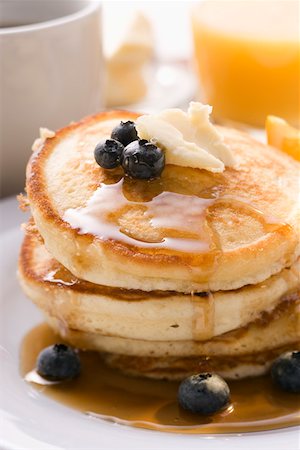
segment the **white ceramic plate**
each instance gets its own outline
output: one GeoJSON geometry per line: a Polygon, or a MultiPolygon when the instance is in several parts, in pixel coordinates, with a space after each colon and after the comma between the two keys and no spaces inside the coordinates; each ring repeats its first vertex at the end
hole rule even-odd
{"type": "Polygon", "coordinates": [[[295,450],[299,449],[299,431],[295,428],[291,428],[269,432],[252,433],[235,435],[180,435],[132,428],[106,422],[88,417],[81,413],[64,406],[39,393],[23,381],[19,374],[19,348],[23,335],[42,320],[40,313],[22,293],[17,281],[16,274],[17,257],[22,235],[18,225],[22,220],[26,220],[17,209],[17,204],[13,198],[0,203],[1,231],[0,235],[1,279],[1,294],[0,312],[1,316],[0,355],[1,360],[0,403],[0,420],[1,450],[92,450],[142,450],[198,450],[202,448],[206,450],[242,450],[264,449],[280,450],[284,449],[295,450]]]}

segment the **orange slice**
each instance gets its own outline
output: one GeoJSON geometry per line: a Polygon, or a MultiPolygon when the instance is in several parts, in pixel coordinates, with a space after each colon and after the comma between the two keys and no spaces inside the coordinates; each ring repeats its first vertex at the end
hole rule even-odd
{"type": "Polygon", "coordinates": [[[266,129],[268,144],[278,148],[288,154],[296,160],[300,161],[300,130],[297,129],[288,124],[284,119],[278,117],[272,116],[268,116],[266,122],[266,129]]]}

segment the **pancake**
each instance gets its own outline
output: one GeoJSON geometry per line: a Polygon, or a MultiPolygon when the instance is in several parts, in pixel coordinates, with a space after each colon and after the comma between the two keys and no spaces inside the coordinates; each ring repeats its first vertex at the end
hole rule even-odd
{"type": "Polygon", "coordinates": [[[299,244],[297,226],[299,222],[299,210],[297,198],[299,189],[299,165],[283,153],[259,143],[247,135],[235,130],[217,127],[234,153],[238,165],[234,168],[228,168],[221,174],[214,174],[207,171],[168,165],[158,180],[140,181],[124,177],[121,169],[108,171],[99,167],[94,160],[93,151],[99,140],[109,136],[113,127],[122,120],[135,119],[137,114],[116,111],[92,116],[58,131],[54,137],[47,139],[34,153],[27,171],[27,192],[33,217],[49,252],[76,277],[101,285],[148,291],[163,290],[188,293],[237,289],[249,284],[258,284],[293,264],[299,256],[299,244]]]}
{"type": "Polygon", "coordinates": [[[271,312],[284,302],[289,302],[296,298],[299,287],[299,259],[290,269],[284,269],[264,282],[254,286],[247,286],[234,291],[220,291],[213,294],[190,295],[168,291],[155,291],[149,292],[107,287],[80,280],[73,275],[52,257],[47,251],[34,225],[30,223],[27,229],[20,255],[19,266],[19,275],[24,291],[43,312],[61,321],[66,328],[108,336],[155,341],[170,341],[205,340],[245,326],[271,312]]]}
{"type": "MultiPolygon", "coordinates": [[[[291,345],[282,347],[278,347],[268,351],[264,351],[259,353],[240,355],[232,357],[228,356],[214,356],[210,357],[206,356],[190,357],[136,357],[105,353],[101,354],[106,364],[119,370],[128,375],[135,376],[140,376],[157,379],[180,380],[196,373],[210,372],[217,373],[225,379],[239,379],[258,376],[266,374],[275,359],[284,352],[291,350],[291,345]]],[[[300,348],[299,343],[294,343],[293,349],[300,348]]]]}
{"type": "Polygon", "coordinates": [[[166,341],[124,338],[101,334],[97,332],[91,333],[76,329],[69,328],[67,323],[56,317],[44,312],[46,319],[55,331],[74,346],[82,349],[93,350],[121,355],[144,357],[180,357],[203,356],[207,357],[220,356],[233,357],[246,354],[251,355],[285,346],[291,346],[291,348],[299,343],[300,334],[299,297],[299,292],[297,298],[290,302],[285,302],[273,311],[265,318],[253,322],[247,326],[215,337],[209,340],[203,341],[188,340],[166,341]]]}
{"type": "Polygon", "coordinates": [[[66,340],[76,347],[86,350],[95,350],[101,353],[107,363],[120,369],[125,373],[157,378],[180,379],[190,374],[204,370],[212,370],[227,378],[240,378],[265,374],[272,362],[282,351],[299,349],[300,328],[299,323],[299,309],[300,303],[298,295],[298,300],[284,303],[284,307],[273,312],[267,319],[251,323],[246,327],[202,342],[190,341],[151,341],[119,338],[69,329],[58,319],[46,314],[46,319],[52,328],[66,340]]]}
{"type": "Polygon", "coordinates": [[[227,378],[240,378],[262,374],[266,372],[274,358],[284,350],[298,348],[300,328],[299,317],[299,281],[297,264],[268,279],[265,283],[254,286],[248,286],[235,291],[214,293],[214,317],[215,333],[226,316],[227,324],[236,325],[234,330],[221,333],[213,338],[206,337],[204,320],[200,321],[204,329],[198,328],[200,341],[190,331],[194,331],[195,313],[202,317],[201,308],[208,297],[200,297],[202,302],[194,309],[189,306],[193,303],[193,296],[174,292],[149,292],[109,288],[80,280],[69,272],[50,256],[37,232],[30,226],[23,243],[19,264],[19,274],[24,291],[42,311],[53,329],[71,344],[84,350],[94,350],[100,352],[106,363],[126,373],[154,378],[181,379],[192,373],[204,370],[214,371],[227,378]],[[238,322],[230,321],[233,317],[238,318],[237,307],[241,307],[238,322]],[[242,311],[249,320],[242,326],[242,311]]]}

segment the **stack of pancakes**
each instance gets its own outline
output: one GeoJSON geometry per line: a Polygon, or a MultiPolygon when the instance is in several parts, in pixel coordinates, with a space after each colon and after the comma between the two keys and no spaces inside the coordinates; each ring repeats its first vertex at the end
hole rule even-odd
{"type": "Polygon", "coordinates": [[[62,129],[39,145],[28,164],[26,188],[33,218],[27,227],[20,257],[19,274],[24,291],[43,312],[48,322],[65,340],[82,349],[99,351],[107,363],[127,373],[159,378],[179,379],[196,372],[210,370],[229,378],[240,378],[265,373],[276,356],[286,350],[299,348],[299,203],[299,165],[283,153],[257,142],[249,136],[236,130],[219,127],[237,162],[235,168],[228,168],[220,175],[203,170],[167,165],[160,178],[153,180],[134,180],[124,176],[122,169],[104,170],[96,164],[93,154],[96,143],[110,136],[111,131],[120,121],[135,120],[136,114],[116,111],[96,115],[62,129]]]}

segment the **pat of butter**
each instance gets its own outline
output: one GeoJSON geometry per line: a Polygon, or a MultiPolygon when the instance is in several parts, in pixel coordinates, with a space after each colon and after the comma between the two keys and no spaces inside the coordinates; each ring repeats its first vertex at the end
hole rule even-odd
{"type": "Polygon", "coordinates": [[[235,161],[234,156],[231,150],[224,142],[222,136],[216,128],[210,121],[209,117],[212,111],[212,107],[208,105],[204,105],[198,102],[191,102],[188,109],[187,113],[179,109],[168,109],[156,114],[152,114],[140,116],[136,122],[136,127],[140,138],[146,139],[160,146],[165,152],[166,164],[172,164],[185,167],[189,167],[203,169],[213,172],[223,172],[226,166],[234,166],[235,161]]]}

